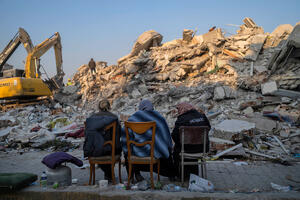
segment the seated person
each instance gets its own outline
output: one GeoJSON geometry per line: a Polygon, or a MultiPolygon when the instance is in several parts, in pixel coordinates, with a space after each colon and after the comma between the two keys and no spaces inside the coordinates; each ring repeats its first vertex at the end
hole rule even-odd
{"type": "MultiPolygon", "coordinates": [[[[172,145],[172,141],[170,133],[169,128],[165,120],[158,112],[154,110],[152,103],[148,100],[143,100],[139,105],[139,110],[131,116],[128,120],[130,122],[140,122],[155,121],[156,123],[155,143],[154,148],[154,157],[160,160],[160,174],[164,176],[172,177],[175,175],[175,171],[172,159],[171,153],[172,145]]],[[[150,145],[139,147],[133,145],[132,152],[133,155],[141,157],[146,157],[150,156],[150,145]]],[[[142,181],[144,178],[141,176],[140,171],[149,171],[149,165],[133,165],[133,177],[135,176],[137,182],[142,181]]],[[[128,171],[127,153],[128,153],[127,149],[126,140],[126,135],[125,131],[122,131],[121,142],[123,151],[125,155],[125,159],[127,171],[128,171]]],[[[134,133],[135,139],[139,138],[137,142],[141,143],[147,140],[151,139],[152,134],[152,130],[148,130],[147,134],[143,134],[142,137],[134,133]]],[[[154,171],[157,172],[157,165],[154,165],[154,171]]]]}
{"type": "MultiPolygon", "coordinates": [[[[178,115],[172,134],[172,138],[175,143],[173,155],[175,168],[178,170],[177,173],[178,177],[179,176],[180,172],[180,159],[181,159],[179,154],[181,150],[181,145],[180,141],[179,128],[181,126],[208,126],[210,129],[210,124],[207,118],[203,112],[198,112],[193,105],[190,104],[186,102],[185,102],[178,104],[176,107],[178,111],[178,115]]],[[[184,149],[186,153],[198,153],[203,152],[203,145],[185,145],[184,149]]],[[[198,175],[198,166],[194,165],[187,165],[189,166],[185,166],[184,175],[187,179],[189,177],[190,173],[192,173],[198,175]]],[[[207,153],[209,150],[209,141],[207,136],[207,143],[206,149],[207,147],[207,153]]]]}
{"type": "MultiPolygon", "coordinates": [[[[83,148],[84,152],[84,157],[95,157],[100,156],[111,155],[112,151],[111,145],[107,145],[103,146],[106,141],[112,140],[112,130],[108,131],[104,131],[104,128],[112,122],[117,121],[116,136],[116,142],[115,146],[116,150],[115,151],[118,156],[121,152],[120,138],[121,128],[118,119],[118,117],[110,112],[109,113],[110,108],[110,104],[109,104],[108,100],[104,99],[99,102],[99,112],[90,116],[90,117],[86,119],[85,135],[85,139],[83,148]]],[[[104,171],[105,179],[111,181],[111,165],[100,165],[100,168],[104,171]]]]}

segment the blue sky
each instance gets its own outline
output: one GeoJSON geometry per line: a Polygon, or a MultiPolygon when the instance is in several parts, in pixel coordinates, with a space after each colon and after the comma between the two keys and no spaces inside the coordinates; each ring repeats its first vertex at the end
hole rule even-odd
{"type": "MultiPolygon", "coordinates": [[[[244,17],[250,17],[267,32],[272,32],[279,24],[289,24],[293,25],[300,20],[300,0],[253,0],[249,1],[227,0],[194,0],[184,1],[154,0],[150,1],[126,0],[113,1],[89,0],[53,0],[49,1],[43,0],[0,0],[0,52],[4,48],[17,31],[19,27],[23,27],[30,35],[35,46],[56,32],[60,32],[63,50],[63,66],[68,78],[75,73],[79,66],[87,63],[91,57],[98,61],[106,61],[110,64],[116,64],[117,59],[129,53],[137,37],[145,31],[153,29],[162,34],[164,42],[182,37],[182,30],[186,28],[191,29],[198,29],[197,34],[204,34],[210,27],[215,26],[223,28],[227,33],[235,33],[235,29],[227,24],[241,25],[244,17]]],[[[55,60],[53,50],[49,50],[41,59],[41,63],[45,66],[47,72],[51,75],[55,74],[55,60]]],[[[24,68],[23,62],[26,57],[26,51],[21,45],[7,63],[12,64],[17,68],[24,68]]]]}

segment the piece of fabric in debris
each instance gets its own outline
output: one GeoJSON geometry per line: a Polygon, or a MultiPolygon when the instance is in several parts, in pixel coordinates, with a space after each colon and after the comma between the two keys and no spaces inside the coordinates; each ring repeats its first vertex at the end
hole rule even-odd
{"type": "Polygon", "coordinates": [[[189,103],[187,102],[183,102],[179,104],[176,106],[176,107],[178,111],[178,115],[181,115],[193,109],[195,109],[195,107],[189,103]]]}
{"type": "MultiPolygon", "coordinates": [[[[168,158],[170,154],[168,150],[172,148],[172,141],[168,125],[167,125],[166,121],[157,111],[153,110],[154,111],[138,111],[131,116],[128,120],[130,122],[140,122],[155,121],[156,123],[155,143],[154,148],[154,154],[155,158],[168,158]]],[[[130,138],[139,143],[143,143],[144,141],[151,140],[152,134],[152,129],[148,129],[146,133],[142,134],[142,135],[134,133],[129,129],[130,138]]],[[[150,156],[150,145],[147,145],[140,147],[133,145],[132,148],[132,154],[139,157],[145,157],[150,156]]],[[[128,152],[126,142],[126,135],[125,130],[122,130],[121,143],[123,151],[126,156],[128,152]]]]}
{"type": "Polygon", "coordinates": [[[42,163],[46,165],[48,167],[52,169],[54,169],[59,166],[63,163],[66,162],[70,162],[80,167],[83,166],[83,162],[77,158],[67,153],[63,152],[56,152],[51,154],[50,154],[44,157],[42,161],[42,163]]]}
{"type": "Polygon", "coordinates": [[[149,100],[144,100],[140,102],[139,106],[139,110],[148,111],[150,111],[154,110],[153,105],[149,100]]]}
{"type": "Polygon", "coordinates": [[[291,124],[292,125],[296,125],[296,123],[291,119],[287,116],[284,116],[277,112],[272,112],[264,111],[263,114],[263,116],[268,117],[272,119],[277,120],[282,122],[286,122],[291,124]]]}
{"type": "Polygon", "coordinates": [[[75,138],[79,138],[84,137],[84,130],[85,130],[83,126],[82,128],[81,128],[75,132],[66,133],[65,136],[65,138],[71,137],[75,138]]]}

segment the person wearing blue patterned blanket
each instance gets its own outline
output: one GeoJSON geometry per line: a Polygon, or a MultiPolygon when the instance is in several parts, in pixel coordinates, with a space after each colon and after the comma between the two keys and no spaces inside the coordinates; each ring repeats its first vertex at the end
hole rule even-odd
{"type": "MultiPolygon", "coordinates": [[[[131,116],[128,120],[130,122],[140,122],[155,121],[156,123],[155,143],[154,148],[154,157],[160,160],[161,163],[160,172],[161,175],[169,177],[174,177],[176,171],[174,167],[172,155],[172,140],[168,125],[167,125],[166,121],[160,113],[154,110],[152,103],[148,100],[142,100],[139,105],[139,110],[131,116]]],[[[139,157],[145,157],[150,156],[150,144],[142,147],[133,146],[132,150],[132,154],[139,157]]],[[[141,176],[140,171],[149,171],[149,165],[134,165],[133,173],[137,181],[138,182],[143,180],[144,178],[141,176]]],[[[145,141],[150,139],[152,135],[152,130],[148,130],[146,134],[140,135],[133,133],[135,141],[141,143],[145,141]]],[[[125,157],[126,167],[128,171],[127,152],[128,154],[126,143],[126,135],[124,130],[122,130],[121,141],[122,149],[124,153],[125,157]]],[[[154,171],[157,172],[157,167],[155,164],[154,171]]]]}

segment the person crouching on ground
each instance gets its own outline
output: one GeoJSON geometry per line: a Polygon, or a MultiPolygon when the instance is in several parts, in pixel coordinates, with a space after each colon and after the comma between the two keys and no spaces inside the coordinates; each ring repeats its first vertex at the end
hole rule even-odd
{"type": "MultiPolygon", "coordinates": [[[[86,119],[85,135],[85,139],[83,148],[84,152],[84,157],[95,157],[100,156],[111,155],[112,152],[111,145],[107,145],[103,146],[106,141],[112,140],[112,130],[104,131],[104,128],[112,122],[117,121],[116,136],[116,141],[115,148],[116,155],[121,155],[121,150],[120,139],[121,127],[119,123],[118,117],[110,112],[109,113],[110,108],[110,104],[109,104],[108,100],[104,99],[99,102],[99,112],[90,116],[90,117],[86,119]]],[[[111,181],[112,177],[111,170],[111,165],[98,165],[103,170],[105,175],[105,179],[111,181]]]]}
{"type": "MultiPolygon", "coordinates": [[[[174,167],[171,153],[172,147],[172,141],[169,129],[165,119],[161,116],[159,112],[155,111],[152,104],[149,100],[142,100],[139,105],[139,110],[131,116],[128,120],[130,122],[141,122],[156,121],[156,128],[154,150],[154,156],[156,159],[160,159],[160,174],[163,176],[174,177],[176,171],[174,167]]],[[[132,150],[132,155],[140,157],[150,157],[150,145],[139,147],[133,145],[132,150]]],[[[149,165],[133,165],[133,177],[135,176],[137,182],[144,180],[139,171],[150,171],[149,165]]],[[[128,152],[126,142],[126,136],[125,131],[122,131],[121,141],[122,147],[125,157],[126,168],[128,173],[128,152]]],[[[152,135],[152,130],[148,130],[147,133],[143,134],[142,137],[137,135],[136,133],[133,133],[134,137],[139,139],[138,143],[142,143],[147,140],[151,139],[152,135]]],[[[157,165],[154,165],[154,172],[157,172],[157,165]]]]}
{"type": "MultiPolygon", "coordinates": [[[[178,177],[180,173],[180,155],[181,147],[179,131],[180,126],[207,126],[211,128],[210,124],[206,116],[203,112],[198,112],[194,106],[186,102],[185,102],[178,104],[176,107],[178,111],[178,115],[172,134],[172,138],[175,144],[174,149],[173,155],[175,167],[178,171],[177,172],[178,177]]],[[[184,149],[186,154],[187,153],[199,153],[203,152],[203,145],[185,145],[184,149]]],[[[198,175],[198,166],[196,165],[189,165],[184,168],[184,178],[188,178],[191,172],[192,173],[198,175]]],[[[207,136],[206,147],[207,151],[209,151],[209,141],[207,136]]]]}

